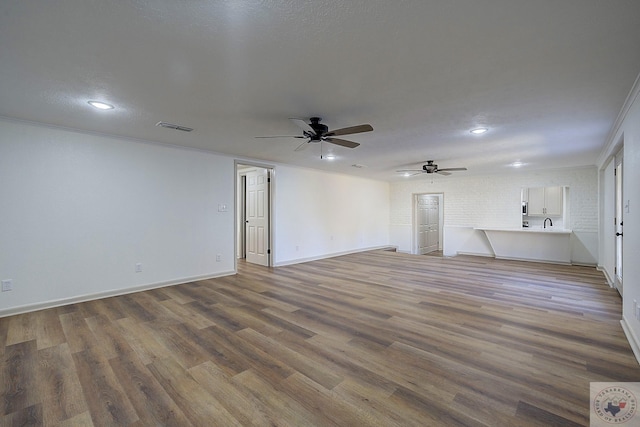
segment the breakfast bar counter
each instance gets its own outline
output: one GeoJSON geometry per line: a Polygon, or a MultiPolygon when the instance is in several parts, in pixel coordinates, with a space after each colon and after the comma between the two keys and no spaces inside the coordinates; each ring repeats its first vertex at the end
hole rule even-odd
{"type": "Polygon", "coordinates": [[[484,228],[480,227],[475,229],[484,231],[494,252],[496,258],[534,261],[567,264],[571,264],[571,237],[572,231],[568,229],[551,227],[547,228],[538,227],[534,228],[484,228]]]}

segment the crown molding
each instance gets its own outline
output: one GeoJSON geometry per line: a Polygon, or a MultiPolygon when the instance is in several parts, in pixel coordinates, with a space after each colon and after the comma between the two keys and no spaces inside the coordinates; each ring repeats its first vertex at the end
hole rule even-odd
{"type": "Polygon", "coordinates": [[[596,164],[600,170],[605,166],[607,161],[614,155],[617,150],[617,146],[620,141],[620,134],[622,126],[630,109],[640,94],[640,73],[636,79],[621,109],[607,138],[606,143],[597,159],[596,164]]]}

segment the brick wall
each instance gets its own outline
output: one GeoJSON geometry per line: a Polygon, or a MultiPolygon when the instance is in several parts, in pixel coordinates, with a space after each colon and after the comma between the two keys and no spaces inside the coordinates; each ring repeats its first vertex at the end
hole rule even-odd
{"type": "Polygon", "coordinates": [[[598,233],[598,205],[597,172],[596,166],[531,172],[515,171],[508,173],[466,177],[462,174],[447,176],[438,176],[422,175],[391,183],[390,204],[391,243],[401,247],[411,240],[412,208],[412,195],[422,193],[444,193],[444,227],[493,227],[516,228],[521,226],[522,218],[520,211],[521,201],[521,189],[525,187],[568,186],[568,213],[564,226],[578,233],[598,233]]]}

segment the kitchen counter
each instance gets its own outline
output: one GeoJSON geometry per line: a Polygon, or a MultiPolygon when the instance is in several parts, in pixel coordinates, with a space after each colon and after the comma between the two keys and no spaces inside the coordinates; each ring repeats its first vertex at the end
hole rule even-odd
{"type": "Polygon", "coordinates": [[[489,231],[499,231],[516,232],[520,232],[547,233],[570,234],[572,233],[572,230],[563,228],[553,227],[544,228],[542,227],[524,227],[522,228],[475,228],[476,230],[489,231]]]}
{"type": "Polygon", "coordinates": [[[527,228],[484,228],[480,227],[475,230],[483,230],[494,252],[496,258],[558,263],[571,264],[571,237],[572,231],[568,229],[550,227],[546,228],[537,227],[527,228]]]}

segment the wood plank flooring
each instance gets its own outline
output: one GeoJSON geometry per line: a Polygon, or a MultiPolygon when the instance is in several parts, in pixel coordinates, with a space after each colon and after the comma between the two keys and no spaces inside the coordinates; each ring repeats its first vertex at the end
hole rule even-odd
{"type": "Polygon", "coordinates": [[[88,302],[0,319],[0,349],[1,425],[92,426],[580,426],[589,425],[589,381],[640,381],[640,369],[621,330],[621,299],[595,268],[506,261],[464,256],[453,258],[415,256],[387,251],[374,251],[272,269],[241,263],[237,275],[88,302]]]}

